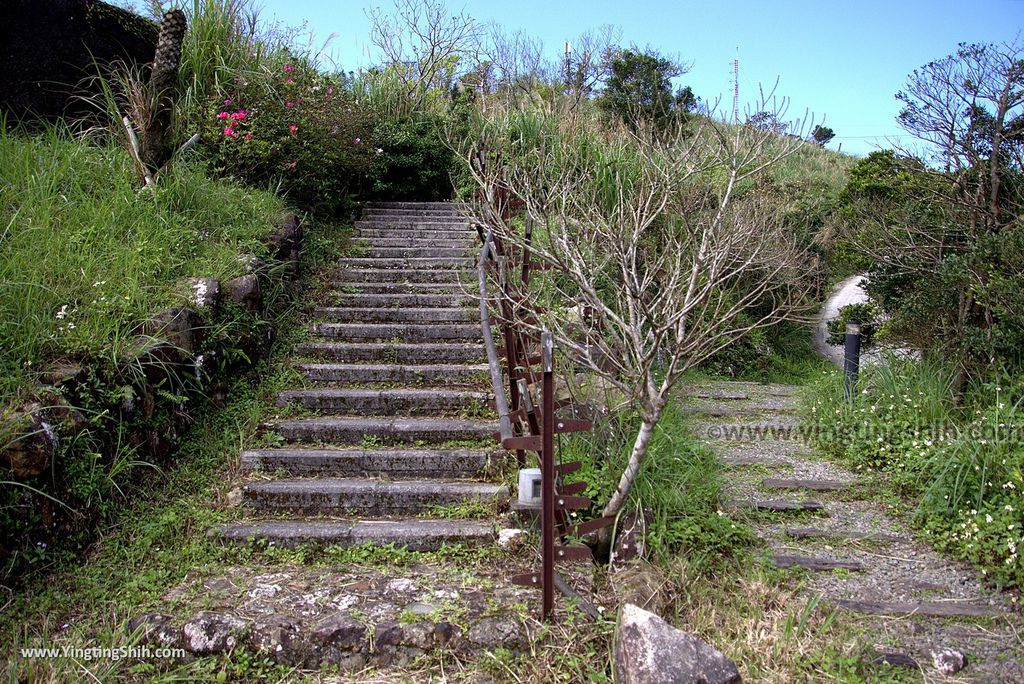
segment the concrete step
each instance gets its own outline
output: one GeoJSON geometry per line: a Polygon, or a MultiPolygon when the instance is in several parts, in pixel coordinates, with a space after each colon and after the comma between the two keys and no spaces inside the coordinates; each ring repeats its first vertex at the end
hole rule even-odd
{"type": "Polygon", "coordinates": [[[497,421],[435,418],[388,417],[317,417],[283,421],[277,424],[277,430],[290,442],[337,444],[359,444],[366,438],[388,444],[422,442],[437,443],[455,440],[491,440],[498,429],[497,421]]]}
{"type": "Polygon", "coordinates": [[[278,394],[277,401],[278,406],[298,405],[311,410],[349,414],[372,415],[424,415],[448,412],[458,412],[478,415],[491,407],[491,396],[484,392],[438,387],[421,388],[358,389],[344,388],[322,388],[284,391],[278,394]]]}
{"type": "Polygon", "coordinates": [[[367,343],[310,342],[298,345],[298,355],[331,359],[337,361],[373,361],[395,363],[437,362],[442,363],[465,362],[486,363],[486,357],[482,345],[478,343],[427,343],[421,344],[367,343]]]}
{"type": "Polygon", "coordinates": [[[912,615],[931,617],[997,617],[1005,614],[1004,610],[996,606],[973,603],[957,600],[929,602],[901,601],[897,602],[838,599],[827,599],[838,608],[850,611],[865,614],[904,618],[912,615]]]}
{"type": "Polygon", "coordinates": [[[464,259],[473,255],[476,250],[473,245],[462,245],[451,247],[425,244],[399,247],[393,246],[368,246],[364,253],[364,257],[379,259],[431,258],[464,259]]]}
{"type": "Polygon", "coordinates": [[[467,288],[472,288],[470,282],[478,273],[474,270],[464,269],[460,270],[434,268],[422,269],[354,268],[340,268],[331,275],[332,282],[344,284],[351,283],[424,283],[429,282],[444,283],[458,288],[465,281],[467,288]]]}
{"type": "Polygon", "coordinates": [[[476,229],[468,222],[458,217],[439,215],[415,215],[393,216],[370,215],[363,217],[354,224],[357,229],[361,229],[365,227],[377,227],[398,230],[419,229],[423,228],[445,230],[456,230],[471,234],[476,234],[476,229]]]}
{"type": "Polygon", "coordinates": [[[340,259],[337,263],[338,267],[344,269],[385,269],[406,270],[410,269],[419,270],[432,269],[455,270],[470,270],[475,263],[470,257],[444,257],[372,258],[352,257],[340,259]]]}
{"type": "Polygon", "coordinates": [[[440,209],[449,210],[455,212],[463,210],[469,207],[465,202],[455,201],[426,201],[422,202],[414,201],[370,201],[365,203],[364,207],[372,209],[440,209]]]}
{"type": "Polygon", "coordinates": [[[412,308],[463,308],[477,305],[478,299],[466,295],[454,294],[394,293],[343,293],[336,296],[336,303],[341,306],[383,308],[388,309],[401,307],[412,308]]]}
{"type": "Polygon", "coordinates": [[[306,544],[316,544],[351,547],[369,544],[380,546],[391,544],[414,551],[434,551],[453,543],[479,545],[493,543],[496,535],[493,524],[488,522],[453,520],[414,519],[396,520],[326,520],[304,521],[275,520],[218,524],[206,533],[211,540],[224,544],[236,544],[261,541],[285,548],[292,548],[306,544]]]}
{"type": "Polygon", "coordinates": [[[442,385],[463,384],[477,384],[486,382],[490,367],[486,364],[355,364],[325,363],[323,364],[300,364],[297,369],[311,380],[357,384],[378,383],[430,384],[442,385]]]}
{"type": "Polygon", "coordinates": [[[419,283],[403,282],[331,282],[332,287],[336,288],[335,296],[353,293],[358,294],[467,294],[476,301],[478,289],[475,283],[456,281],[447,282],[423,282],[419,283]]]}
{"type": "Polygon", "coordinates": [[[450,238],[442,239],[436,237],[412,238],[403,233],[385,236],[365,237],[356,237],[362,245],[373,248],[399,248],[422,247],[433,247],[468,250],[472,254],[478,253],[480,247],[475,237],[471,239],[468,235],[455,239],[450,238]]]}
{"type": "Polygon", "coordinates": [[[509,494],[506,486],[476,482],[428,480],[409,480],[389,482],[373,479],[344,478],[340,479],[300,479],[254,482],[243,486],[243,503],[258,511],[288,511],[305,515],[342,515],[356,513],[383,515],[407,515],[428,510],[435,506],[449,506],[470,503],[499,504],[507,500],[509,494]]]}
{"type": "Polygon", "coordinates": [[[406,223],[394,226],[381,223],[356,222],[357,238],[377,238],[400,239],[420,241],[437,239],[441,240],[478,241],[478,236],[476,232],[466,227],[457,227],[446,224],[416,224],[406,223]]]}
{"type": "Polygon", "coordinates": [[[424,308],[375,307],[369,308],[346,307],[319,307],[314,310],[314,317],[326,321],[356,323],[419,323],[442,324],[456,322],[461,323],[475,320],[479,321],[480,313],[474,309],[465,307],[451,308],[428,307],[424,308]]]}
{"type": "Polygon", "coordinates": [[[479,324],[411,324],[389,323],[366,324],[356,323],[316,323],[311,325],[311,330],[314,334],[333,339],[360,340],[399,340],[406,343],[417,342],[435,342],[441,340],[451,340],[461,342],[471,342],[480,340],[482,335],[479,324]]]}
{"type": "Polygon", "coordinates": [[[392,450],[370,449],[262,449],[245,451],[240,456],[242,470],[248,472],[282,473],[292,477],[385,476],[395,478],[466,478],[479,477],[492,462],[492,453],[484,450],[392,450]]]}
{"type": "Polygon", "coordinates": [[[428,216],[461,217],[458,211],[453,208],[445,207],[395,207],[365,207],[363,213],[364,217],[376,216],[395,217],[418,216],[428,216]]]}

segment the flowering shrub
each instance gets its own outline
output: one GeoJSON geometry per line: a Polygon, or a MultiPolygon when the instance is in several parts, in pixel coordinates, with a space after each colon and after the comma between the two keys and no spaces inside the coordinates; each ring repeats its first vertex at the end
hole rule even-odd
{"type": "Polygon", "coordinates": [[[257,186],[280,185],[291,201],[301,208],[322,215],[336,215],[349,205],[351,196],[359,191],[379,161],[375,148],[362,142],[372,128],[371,116],[359,107],[337,79],[320,73],[308,65],[285,63],[276,68],[266,78],[249,82],[231,97],[218,102],[209,115],[202,134],[214,154],[213,163],[218,171],[257,186]]]}
{"type": "Polygon", "coordinates": [[[1024,586],[1024,568],[1017,551],[1024,542],[1024,403],[1023,394],[997,386],[987,395],[993,398],[966,414],[954,408],[946,379],[936,379],[936,367],[920,362],[900,362],[890,359],[884,369],[867,373],[860,392],[849,402],[842,400],[842,375],[833,372],[817,384],[803,410],[818,446],[849,462],[858,472],[883,472],[885,482],[896,492],[919,502],[913,519],[935,546],[977,565],[990,580],[1005,586],[1024,586]]]}

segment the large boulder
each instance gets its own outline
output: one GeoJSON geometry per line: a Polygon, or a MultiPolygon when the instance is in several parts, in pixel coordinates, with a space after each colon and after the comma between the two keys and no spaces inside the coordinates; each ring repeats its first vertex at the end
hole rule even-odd
{"type": "Polygon", "coordinates": [[[741,681],[737,666],[719,651],[700,639],[675,628],[658,616],[631,604],[626,604],[620,612],[615,645],[615,661],[616,679],[619,684],[735,684],[741,681]]]}

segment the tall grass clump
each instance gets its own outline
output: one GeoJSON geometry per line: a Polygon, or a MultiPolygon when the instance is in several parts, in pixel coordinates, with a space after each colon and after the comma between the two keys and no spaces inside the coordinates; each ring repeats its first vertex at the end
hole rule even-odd
{"type": "Polygon", "coordinates": [[[175,283],[190,275],[227,279],[243,272],[237,255],[264,252],[263,242],[284,209],[281,200],[267,193],[243,190],[230,183],[211,181],[196,164],[184,162],[158,186],[139,191],[129,155],[112,144],[88,145],[57,129],[29,138],[0,129],[0,349],[0,405],[10,402],[49,360],[60,359],[118,355],[148,315],[180,300],[175,283]]]}
{"type": "Polygon", "coordinates": [[[955,369],[933,360],[911,360],[888,357],[882,363],[868,368],[852,401],[843,400],[842,375],[833,371],[812,385],[802,411],[813,427],[813,437],[820,447],[851,464],[854,468],[880,476],[890,490],[915,502],[913,520],[936,546],[977,565],[995,583],[1011,586],[1024,586],[1024,567],[1016,550],[1024,541],[1021,530],[1024,525],[1024,479],[1024,384],[1020,379],[979,386],[961,404],[956,401],[954,390],[955,369]]]}
{"type": "MultiPolygon", "coordinates": [[[[650,517],[646,542],[648,551],[657,562],[668,563],[674,557],[685,556],[698,566],[714,565],[732,558],[755,542],[750,528],[722,513],[723,482],[720,463],[713,452],[691,433],[681,406],[674,400],[668,406],[653,435],[644,467],[631,491],[629,502],[618,522],[622,526],[635,515],[650,517]]],[[[559,449],[562,462],[580,461],[582,466],[575,479],[589,483],[585,494],[598,502],[606,501],[614,491],[620,474],[628,459],[638,417],[628,410],[596,415],[594,430],[564,438],[559,449]]]]}

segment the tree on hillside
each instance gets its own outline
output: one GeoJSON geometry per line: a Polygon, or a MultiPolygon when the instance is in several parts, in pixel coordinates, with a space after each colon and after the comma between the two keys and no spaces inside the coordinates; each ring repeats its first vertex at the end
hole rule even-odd
{"type": "Polygon", "coordinates": [[[893,318],[893,327],[913,335],[961,366],[960,383],[1001,359],[1018,362],[1024,342],[1024,308],[1018,281],[1024,266],[1021,214],[1024,196],[1024,47],[1019,41],[1000,45],[961,45],[956,52],[913,71],[897,98],[904,105],[898,120],[902,127],[925,144],[926,163],[917,162],[908,149],[884,159],[874,154],[856,167],[846,195],[853,213],[854,241],[875,263],[870,287],[893,318]]]}
{"type": "Polygon", "coordinates": [[[626,397],[639,416],[639,426],[627,462],[603,515],[621,512],[644,461],[650,440],[682,374],[750,333],[793,318],[810,286],[808,255],[769,198],[740,190],[806,142],[747,127],[726,125],[710,117],[699,120],[692,132],[678,127],[658,137],[641,128],[638,134],[587,129],[587,122],[570,121],[553,114],[515,112],[486,121],[481,138],[489,141],[501,163],[473,165],[478,149],[463,150],[484,199],[475,209],[477,221],[520,251],[529,248],[531,259],[551,264],[553,275],[528,292],[516,293],[503,308],[519,313],[522,327],[550,329],[567,356],[579,366],[606,379],[626,397]],[[507,190],[539,228],[530,244],[496,204],[507,190]],[[532,311],[542,311],[539,322],[531,319],[532,311]]]}
{"type": "Polygon", "coordinates": [[[811,138],[814,143],[821,147],[823,147],[835,137],[835,131],[831,128],[820,125],[816,125],[813,129],[811,134],[811,138]]]}
{"type": "Polygon", "coordinates": [[[688,67],[661,56],[652,50],[625,49],[608,56],[608,74],[599,103],[604,111],[623,122],[634,131],[646,125],[656,131],[663,129],[670,120],[693,109],[696,104],[696,98],[689,86],[674,90],[670,80],[687,72],[688,67]]]}

